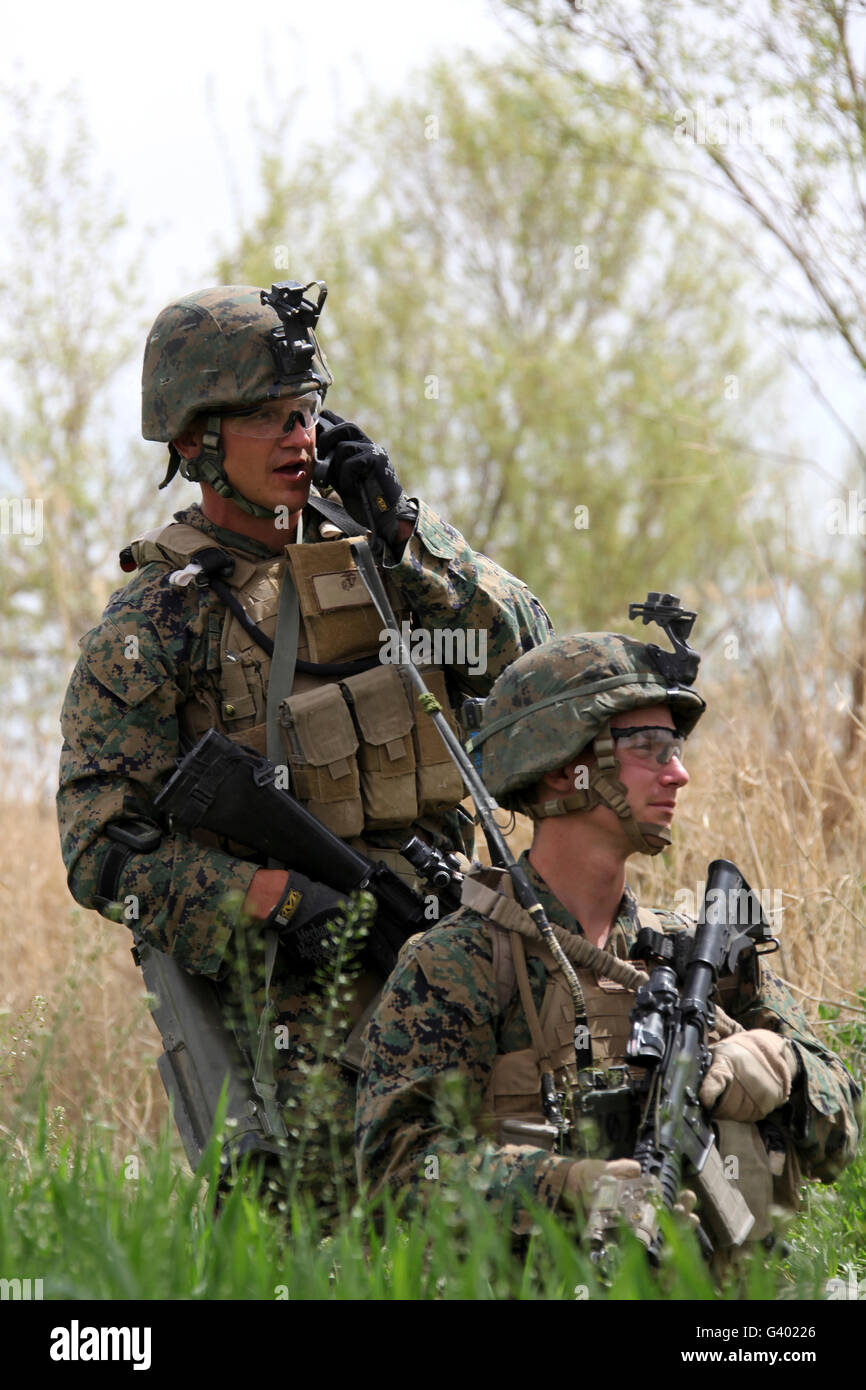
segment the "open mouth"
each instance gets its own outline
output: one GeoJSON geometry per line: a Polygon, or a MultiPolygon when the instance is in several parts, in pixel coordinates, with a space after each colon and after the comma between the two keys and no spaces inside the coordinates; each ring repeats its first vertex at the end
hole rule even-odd
{"type": "Polygon", "coordinates": [[[273,470],[276,476],[280,476],[293,481],[298,481],[306,477],[307,471],[307,466],[305,462],[301,461],[296,463],[287,463],[273,470]]]}

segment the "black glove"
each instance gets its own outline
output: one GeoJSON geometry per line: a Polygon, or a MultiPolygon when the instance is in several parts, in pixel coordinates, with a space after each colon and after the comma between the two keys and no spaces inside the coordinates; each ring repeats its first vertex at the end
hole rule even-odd
{"type": "Polygon", "coordinates": [[[356,425],[327,410],[322,412],[320,419],[332,427],[318,427],[316,449],[319,459],[327,459],[327,485],[336,489],[348,513],[362,525],[371,529],[397,553],[402,549],[399,533],[399,523],[406,518],[414,523],[416,515],[415,508],[408,502],[386,451],[372,442],[356,425]]]}
{"type": "Polygon", "coordinates": [[[326,885],[309,879],[295,870],[291,870],[287,886],[280,900],[265,921],[264,926],[278,931],[281,947],[295,966],[301,971],[310,972],[320,965],[329,963],[336,959],[337,947],[332,931],[340,928],[345,901],[341,895],[326,885]],[[333,930],[329,926],[333,922],[333,930]]]}

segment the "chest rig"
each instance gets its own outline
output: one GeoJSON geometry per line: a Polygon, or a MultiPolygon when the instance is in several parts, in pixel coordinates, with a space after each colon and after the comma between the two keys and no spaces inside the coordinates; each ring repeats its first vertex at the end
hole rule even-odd
{"type": "MultiPolygon", "coordinates": [[[[179,586],[194,584],[201,594],[199,612],[189,625],[193,653],[187,697],[179,713],[183,736],[194,743],[211,727],[263,754],[267,751],[267,698],[273,658],[260,642],[273,643],[284,575],[288,566],[297,593],[300,615],[294,680],[279,708],[280,735],[294,795],[333,832],[348,839],[391,828],[405,829],[422,817],[435,818],[458,804],[463,794],[461,778],[397,666],[380,664],[381,622],[356,569],[349,544],[338,525],[325,521],[315,542],[287,545],[283,554],[258,558],[218,549],[212,538],[190,525],[175,522],[141,537],[129,546],[129,560],[138,567],[154,562],[173,567],[166,581],[179,586]]],[[[445,711],[450,711],[443,672],[433,668],[424,676],[445,711]]],[[[397,591],[391,590],[399,623],[410,616],[397,591]]]]}
{"type": "MultiPolygon", "coordinates": [[[[578,1058],[575,1053],[575,1005],[559,966],[532,926],[521,923],[507,871],[486,869],[464,881],[463,904],[483,914],[492,928],[494,977],[500,1012],[500,1039],[504,1049],[495,1060],[484,1097],[479,1123],[503,1142],[522,1142],[508,1133],[508,1121],[544,1127],[541,1093],[542,1071],[553,1070],[558,1090],[564,1092],[573,1120],[569,1145],[573,1155],[612,1158],[631,1155],[637,1122],[637,1102],[629,1080],[641,1077],[643,1070],[625,1063],[635,989],[593,969],[575,966],[583,999],[586,1048],[578,1058]],[[534,1006],[526,958],[541,960],[548,980],[540,1009],[534,1006]],[[508,1044],[525,1016],[532,1039],[530,1047],[513,1047],[508,1044]]],[[[638,907],[639,925],[658,929],[657,913],[638,907]]]]}

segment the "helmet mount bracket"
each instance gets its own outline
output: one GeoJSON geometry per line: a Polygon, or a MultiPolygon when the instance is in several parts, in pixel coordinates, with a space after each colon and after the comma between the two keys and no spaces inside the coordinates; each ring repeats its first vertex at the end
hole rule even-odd
{"type": "Polygon", "coordinates": [[[327,288],[324,282],[313,282],[303,285],[298,282],[288,280],[273,284],[270,291],[261,290],[261,304],[270,306],[280,318],[280,325],[269,332],[267,342],[281,380],[297,379],[297,373],[311,370],[318,349],[314,333],[327,297],[327,288]],[[318,299],[306,298],[306,291],[314,288],[318,290],[318,299]]]}
{"type": "Polygon", "coordinates": [[[654,622],[662,628],[674,648],[673,652],[668,652],[654,644],[647,644],[647,650],[654,660],[660,672],[668,681],[678,685],[692,685],[697,675],[701,656],[689,646],[688,639],[697,616],[695,612],[682,609],[677,595],[650,591],[644,603],[629,603],[629,619],[640,617],[644,625],[654,622]]]}

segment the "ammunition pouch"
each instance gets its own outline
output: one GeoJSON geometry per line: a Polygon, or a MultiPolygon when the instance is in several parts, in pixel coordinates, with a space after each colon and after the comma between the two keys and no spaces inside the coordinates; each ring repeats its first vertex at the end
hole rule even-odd
{"type": "MultiPolygon", "coordinates": [[[[405,678],[396,665],[380,665],[340,681],[290,696],[281,702],[279,713],[281,733],[296,796],[329,830],[343,838],[409,825],[418,818],[452,808],[462,797],[462,782],[434,725],[421,709],[417,695],[409,692],[405,678]]],[[[447,715],[449,708],[442,671],[425,671],[425,679],[447,715]]]]}
{"type": "Polygon", "coordinates": [[[761,1125],[722,1120],[713,1122],[717,1137],[717,1145],[725,1174],[731,1186],[737,1189],[747,1204],[754,1218],[754,1225],[748,1235],[748,1241],[764,1240],[773,1233],[772,1207],[794,1213],[799,1205],[800,1168],[794,1148],[789,1142],[782,1147],[768,1147],[767,1136],[762,1131],[765,1121],[761,1125]]]}
{"type": "Polygon", "coordinates": [[[348,540],[340,539],[313,545],[294,545],[286,548],[309,649],[309,659],[315,663],[345,662],[365,657],[380,646],[381,621],[357,570],[348,540]]]}
{"type": "MultiPolygon", "coordinates": [[[[395,665],[382,663],[383,625],[357,569],[348,539],[340,538],[287,546],[285,553],[297,595],[301,622],[293,693],[280,704],[281,739],[295,796],[332,832],[344,840],[410,825],[431,817],[438,833],[443,815],[454,812],[465,795],[462,780],[411,684],[395,665]]],[[[159,563],[177,566],[170,579],[181,585],[191,582],[190,563],[212,574],[210,585],[227,610],[224,614],[205,599],[190,627],[203,669],[180,713],[183,732],[193,744],[210,728],[219,728],[240,744],[265,752],[272,641],[282,583],[281,556],[257,561],[218,550],[204,533],[189,525],[175,523],[149,534],[129,547],[132,564],[159,563]]],[[[425,668],[425,680],[459,739],[442,670],[425,668]]],[[[335,512],[338,525],[357,526],[343,511],[314,498],[315,509],[335,512]]],[[[397,597],[395,603],[397,620],[408,629],[410,613],[397,597]]]]}
{"type": "Polygon", "coordinates": [[[341,684],[342,690],[352,712],[359,737],[358,759],[365,821],[368,829],[374,830],[409,825],[417,818],[418,810],[415,782],[415,756],[412,738],[413,712],[400,672],[395,665],[379,667],[350,678],[341,684]]]}
{"type": "Polygon", "coordinates": [[[337,684],[327,684],[281,701],[279,712],[281,733],[295,792],[306,808],[333,833],[343,839],[362,833],[364,821],[357,756],[358,741],[350,713],[337,684]]]}

